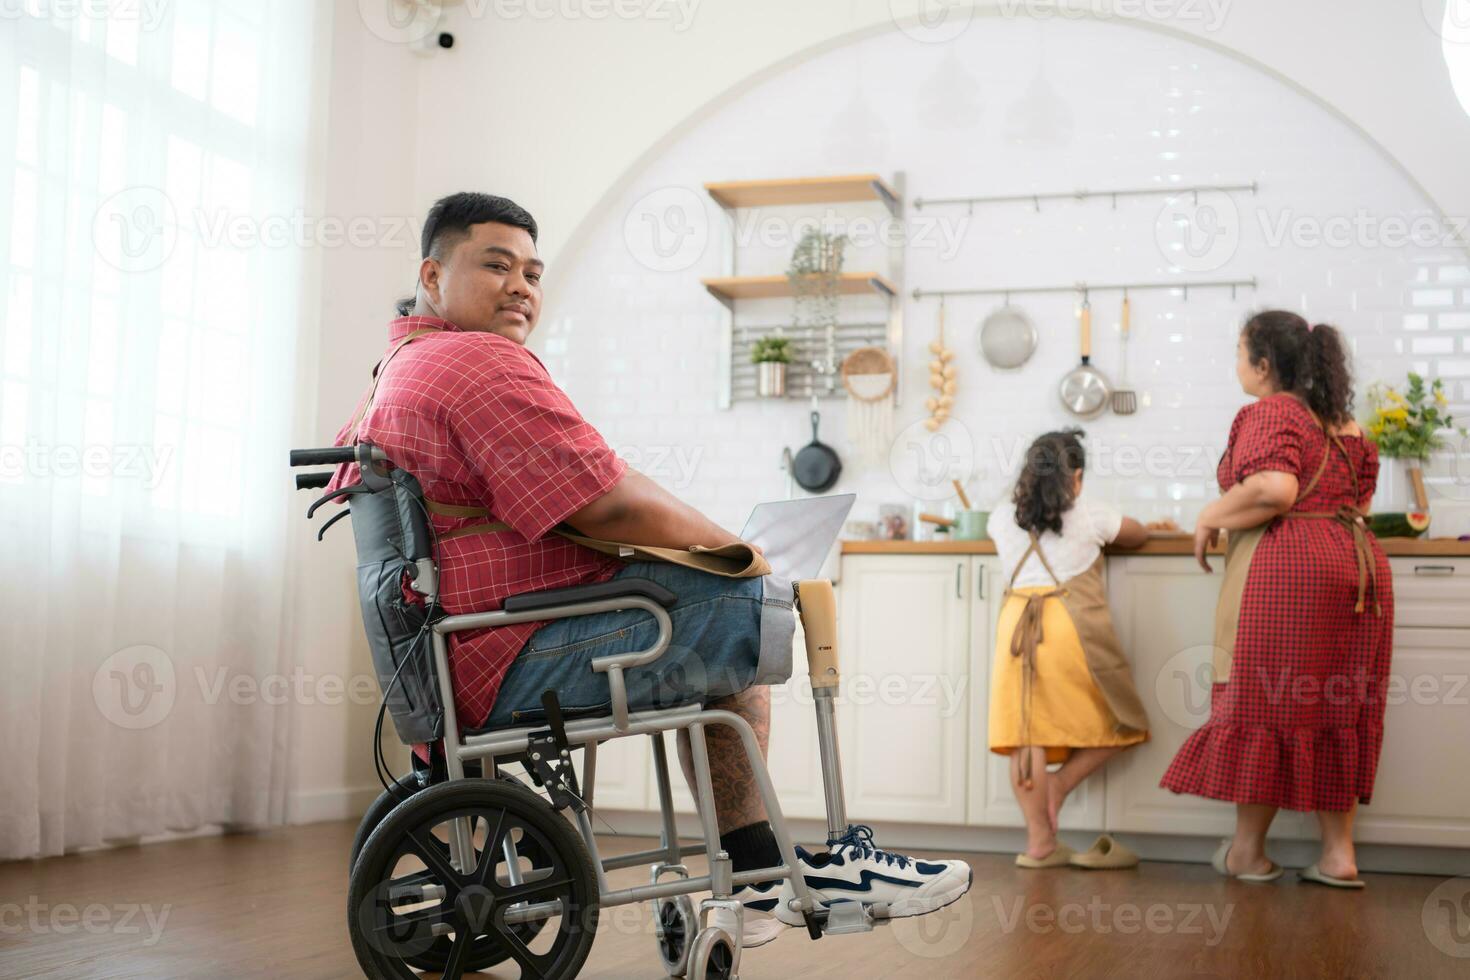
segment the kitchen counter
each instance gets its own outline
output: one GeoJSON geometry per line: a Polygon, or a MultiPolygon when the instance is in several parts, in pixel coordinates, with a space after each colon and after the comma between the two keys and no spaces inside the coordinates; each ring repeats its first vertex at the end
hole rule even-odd
{"type": "MultiPolygon", "coordinates": [[[[995,555],[994,541],[867,541],[843,540],[842,555],[867,554],[972,555],[995,555]]],[[[1470,542],[1453,539],[1397,538],[1379,538],[1386,555],[1415,557],[1430,556],[1455,557],[1470,557],[1470,542]]],[[[1161,535],[1152,538],[1137,549],[1106,548],[1104,553],[1117,556],[1144,555],[1187,556],[1193,553],[1192,535],[1161,535]]],[[[1223,554],[1223,546],[1211,550],[1210,554],[1223,554]]]]}

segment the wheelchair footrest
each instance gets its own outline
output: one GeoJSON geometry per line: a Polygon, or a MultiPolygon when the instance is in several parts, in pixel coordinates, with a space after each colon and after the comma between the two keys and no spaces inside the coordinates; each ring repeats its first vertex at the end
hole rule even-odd
{"type": "Polygon", "coordinates": [[[838,901],[827,906],[824,932],[830,935],[870,932],[878,922],[888,921],[887,904],[871,905],[850,901],[838,901]]]}

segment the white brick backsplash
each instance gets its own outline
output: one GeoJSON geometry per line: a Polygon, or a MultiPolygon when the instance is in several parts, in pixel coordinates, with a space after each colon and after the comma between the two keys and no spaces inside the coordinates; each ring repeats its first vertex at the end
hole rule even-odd
{"type": "MultiPolygon", "coordinates": [[[[1432,210],[1414,184],[1351,126],[1272,77],[1210,49],[1097,21],[994,19],[946,44],[917,44],[895,31],[822,53],[744,90],[670,141],[589,224],[571,262],[548,281],[548,321],[533,344],[585,414],[616,447],[670,446],[701,453],[691,485],[671,490],[735,530],[756,501],[785,496],[780,449],[798,450],[810,440],[809,406],[799,400],[717,407],[721,309],[697,281],[723,272],[723,222],[712,203],[688,218],[710,224],[709,244],[687,269],[645,269],[623,237],[624,222],[642,197],[664,187],[686,188],[701,200],[705,180],[906,171],[906,198],[1259,180],[1259,193],[1233,196],[1236,242],[1217,267],[1181,273],[1156,239],[1161,199],[1029,204],[908,212],[911,230],[923,219],[963,233],[953,256],[914,243],[904,253],[904,399],[892,420],[895,434],[921,418],[938,304],[907,298],[913,288],[1256,276],[1255,292],[1134,293],[1128,376],[1139,397],[1138,414],[1084,422],[1094,463],[1088,491],[1144,517],[1171,517],[1187,525],[1214,492],[1213,471],[1235,411],[1247,401],[1234,376],[1236,333],[1250,311],[1277,305],[1341,328],[1354,344],[1357,391],[1380,379],[1402,384],[1409,369],[1450,377],[1454,404],[1470,407],[1470,262],[1464,252],[1354,240],[1343,246],[1299,244],[1291,232],[1362,212],[1373,222],[1412,217],[1432,210]],[[1049,86],[1069,120],[1030,145],[1007,137],[1007,114],[1037,84],[1049,86]],[[1103,462],[1133,450],[1166,452],[1173,471],[1139,476],[1104,472],[1103,462]],[[984,98],[960,114],[950,85],[956,65],[984,98]],[[814,125],[813,105],[832,110],[814,125]]],[[[1075,424],[1056,399],[1056,383],[1078,360],[1074,296],[1013,295],[1041,333],[1035,357],[1019,371],[995,372],[978,357],[975,330],[1002,297],[956,297],[948,302],[946,337],[961,373],[954,420],[944,434],[979,446],[972,495],[989,507],[1008,486],[1001,459],[1042,431],[1075,424]]],[[[832,492],[858,492],[857,518],[873,518],[880,504],[915,502],[885,461],[864,466],[856,457],[842,400],[822,400],[822,438],[841,453],[845,472],[832,492]]],[[[1119,374],[1118,294],[1093,294],[1094,362],[1112,378],[1119,374]]],[[[741,248],[738,270],[781,274],[795,242],[741,248]]],[[[790,301],[741,303],[738,322],[759,333],[792,320],[790,301]]],[[[884,248],[853,247],[846,268],[887,268],[884,248]]],[[[881,302],[847,299],[844,320],[881,320],[881,302]]],[[[830,209],[849,219],[884,215],[872,204],[830,209]]],[[[763,211],[757,218],[824,214],[820,207],[763,211]]]]}

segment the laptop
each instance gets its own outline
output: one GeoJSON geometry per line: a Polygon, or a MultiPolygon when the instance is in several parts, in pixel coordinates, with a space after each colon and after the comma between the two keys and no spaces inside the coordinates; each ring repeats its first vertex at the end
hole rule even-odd
{"type": "Polygon", "coordinates": [[[856,499],[855,493],[786,500],[758,504],[752,512],[740,536],[743,540],[760,546],[775,575],[793,581],[817,577],[856,499]]]}

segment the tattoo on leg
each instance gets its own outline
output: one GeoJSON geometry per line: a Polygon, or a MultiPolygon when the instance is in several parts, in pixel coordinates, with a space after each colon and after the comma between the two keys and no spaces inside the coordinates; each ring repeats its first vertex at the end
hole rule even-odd
{"type": "MultiPolygon", "coordinates": [[[[738,733],[727,725],[709,725],[704,728],[718,828],[722,833],[768,819],[755,776],[738,733]]],[[[758,685],[710,703],[711,710],[727,710],[744,718],[752,726],[763,760],[768,752],[770,725],[770,688],[758,685]]],[[[687,782],[698,800],[687,731],[680,730],[676,738],[679,757],[687,782]]]]}

